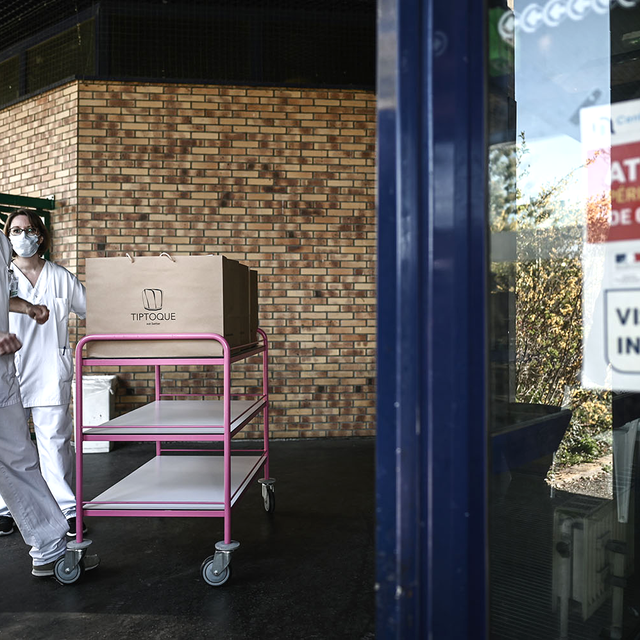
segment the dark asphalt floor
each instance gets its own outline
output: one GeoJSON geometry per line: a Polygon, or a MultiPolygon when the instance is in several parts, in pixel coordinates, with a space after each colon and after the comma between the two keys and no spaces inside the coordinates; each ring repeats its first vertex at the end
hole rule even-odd
{"type": "MultiPolygon", "coordinates": [[[[31,577],[28,550],[18,532],[0,539],[0,558],[3,585],[0,591],[0,638],[16,640],[84,640],[122,638],[191,639],[365,640],[374,638],[374,448],[374,438],[271,442],[271,474],[276,480],[276,510],[272,515],[264,511],[259,485],[255,481],[232,511],[232,536],[241,546],[233,555],[231,579],[222,587],[207,586],[200,574],[201,562],[215,551],[214,544],[222,538],[222,518],[181,518],[87,517],[92,553],[99,553],[102,565],[71,586],[60,585],[52,578],[31,577]]],[[[154,443],[120,443],[110,452],[85,455],[85,497],[100,492],[154,456],[154,443]]]]}

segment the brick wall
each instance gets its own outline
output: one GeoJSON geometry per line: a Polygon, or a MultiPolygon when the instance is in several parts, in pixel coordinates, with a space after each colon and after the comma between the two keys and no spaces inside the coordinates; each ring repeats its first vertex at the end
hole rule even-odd
{"type": "MultiPolygon", "coordinates": [[[[60,220],[55,212],[53,259],[72,265],[83,279],[85,258],[93,256],[142,255],[204,253],[222,253],[259,270],[260,324],[271,340],[271,430],[274,437],[372,435],[375,427],[375,99],[372,93],[357,91],[282,90],[270,88],[84,83],[73,84],[34,100],[56,105],[60,95],[76,97],[77,165],[74,194],[68,194],[60,220]],[[77,219],[76,254],[69,255],[66,228],[77,219]]],[[[125,372],[118,402],[119,411],[149,399],[151,371],[125,372]]],[[[0,190],[42,196],[49,173],[41,170],[28,182],[11,182],[0,172],[0,190]]],[[[198,369],[181,367],[166,372],[167,384],[209,386],[210,375],[198,369]]],[[[30,102],[0,112],[0,132],[12,129],[19,109],[29,109],[30,102]]],[[[249,364],[240,373],[239,387],[253,384],[258,370],[249,364]]],[[[23,136],[15,136],[12,145],[18,145],[23,136]]],[[[60,133],[48,124],[55,138],[60,133]]]]}
{"type": "Polygon", "coordinates": [[[52,235],[55,244],[53,258],[73,271],[77,271],[76,203],[77,199],[77,165],[78,85],[73,83],[0,111],[0,192],[42,198],[55,196],[57,207],[52,219],[52,235]]]}

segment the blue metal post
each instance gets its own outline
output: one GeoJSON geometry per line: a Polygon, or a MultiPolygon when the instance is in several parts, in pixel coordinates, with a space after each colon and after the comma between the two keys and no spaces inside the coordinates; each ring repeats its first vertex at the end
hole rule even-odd
{"type": "Polygon", "coordinates": [[[442,0],[380,0],[378,51],[378,367],[377,496],[377,638],[429,638],[448,640],[486,638],[487,599],[485,357],[486,270],[485,193],[484,4],[469,0],[453,3],[442,0]]]}

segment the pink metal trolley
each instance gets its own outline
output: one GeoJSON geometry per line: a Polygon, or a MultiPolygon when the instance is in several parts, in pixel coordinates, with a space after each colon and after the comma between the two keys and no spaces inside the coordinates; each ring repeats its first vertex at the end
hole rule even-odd
{"type": "Polygon", "coordinates": [[[224,517],[224,539],[215,544],[215,553],[203,560],[201,574],[206,583],[212,586],[221,586],[229,580],[231,554],[240,544],[231,538],[231,509],[260,471],[264,469],[264,477],[260,478],[264,508],[269,514],[275,510],[275,480],[269,477],[268,396],[268,343],[265,331],[258,329],[258,343],[231,349],[224,337],[211,333],[185,334],[159,334],[89,335],[80,340],[76,349],[76,380],[75,413],[77,532],[67,556],[56,565],[55,576],[63,584],[73,583],[83,574],[82,557],[91,540],[83,540],[83,519],[90,516],[224,517]],[[84,368],[105,365],[129,366],[152,365],[155,369],[155,401],[97,426],[83,426],[82,381],[84,368]],[[152,441],[156,443],[156,456],[123,479],[91,500],[85,500],[83,493],[83,445],[84,441],[152,441]],[[126,341],[130,340],[212,340],[221,343],[223,355],[219,357],[83,357],[83,348],[91,341],[126,341]],[[209,396],[201,394],[162,394],[160,369],[164,365],[223,365],[223,396],[209,396]],[[258,355],[262,355],[262,392],[252,395],[231,394],[231,367],[233,363],[258,355]],[[262,449],[232,449],[232,437],[261,413],[263,424],[262,449]],[[221,450],[162,448],[165,442],[217,442],[223,442],[221,450]],[[178,450],[182,455],[165,455],[178,450]],[[192,396],[204,398],[196,401],[192,396]]]}

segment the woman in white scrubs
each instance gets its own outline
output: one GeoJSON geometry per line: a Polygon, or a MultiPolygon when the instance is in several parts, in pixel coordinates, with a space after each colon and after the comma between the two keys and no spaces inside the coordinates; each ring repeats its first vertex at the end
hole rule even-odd
{"type": "MultiPolygon", "coordinates": [[[[48,231],[37,214],[27,210],[19,210],[9,214],[4,231],[12,245],[14,256],[12,266],[18,296],[35,305],[46,305],[50,313],[49,321],[44,324],[36,324],[23,314],[11,313],[9,319],[11,332],[18,336],[24,346],[14,355],[25,417],[32,416],[42,474],[69,524],[69,537],[75,536],[75,518],[76,506],[72,483],[75,458],[71,443],[73,426],[69,408],[73,373],[73,358],[69,343],[68,320],[71,312],[84,319],[86,312],[85,288],[76,277],[63,267],[43,258],[49,246],[50,237],[48,231]]],[[[9,533],[6,519],[11,517],[8,507],[0,497],[0,518],[4,518],[0,533],[9,533]]]]}

